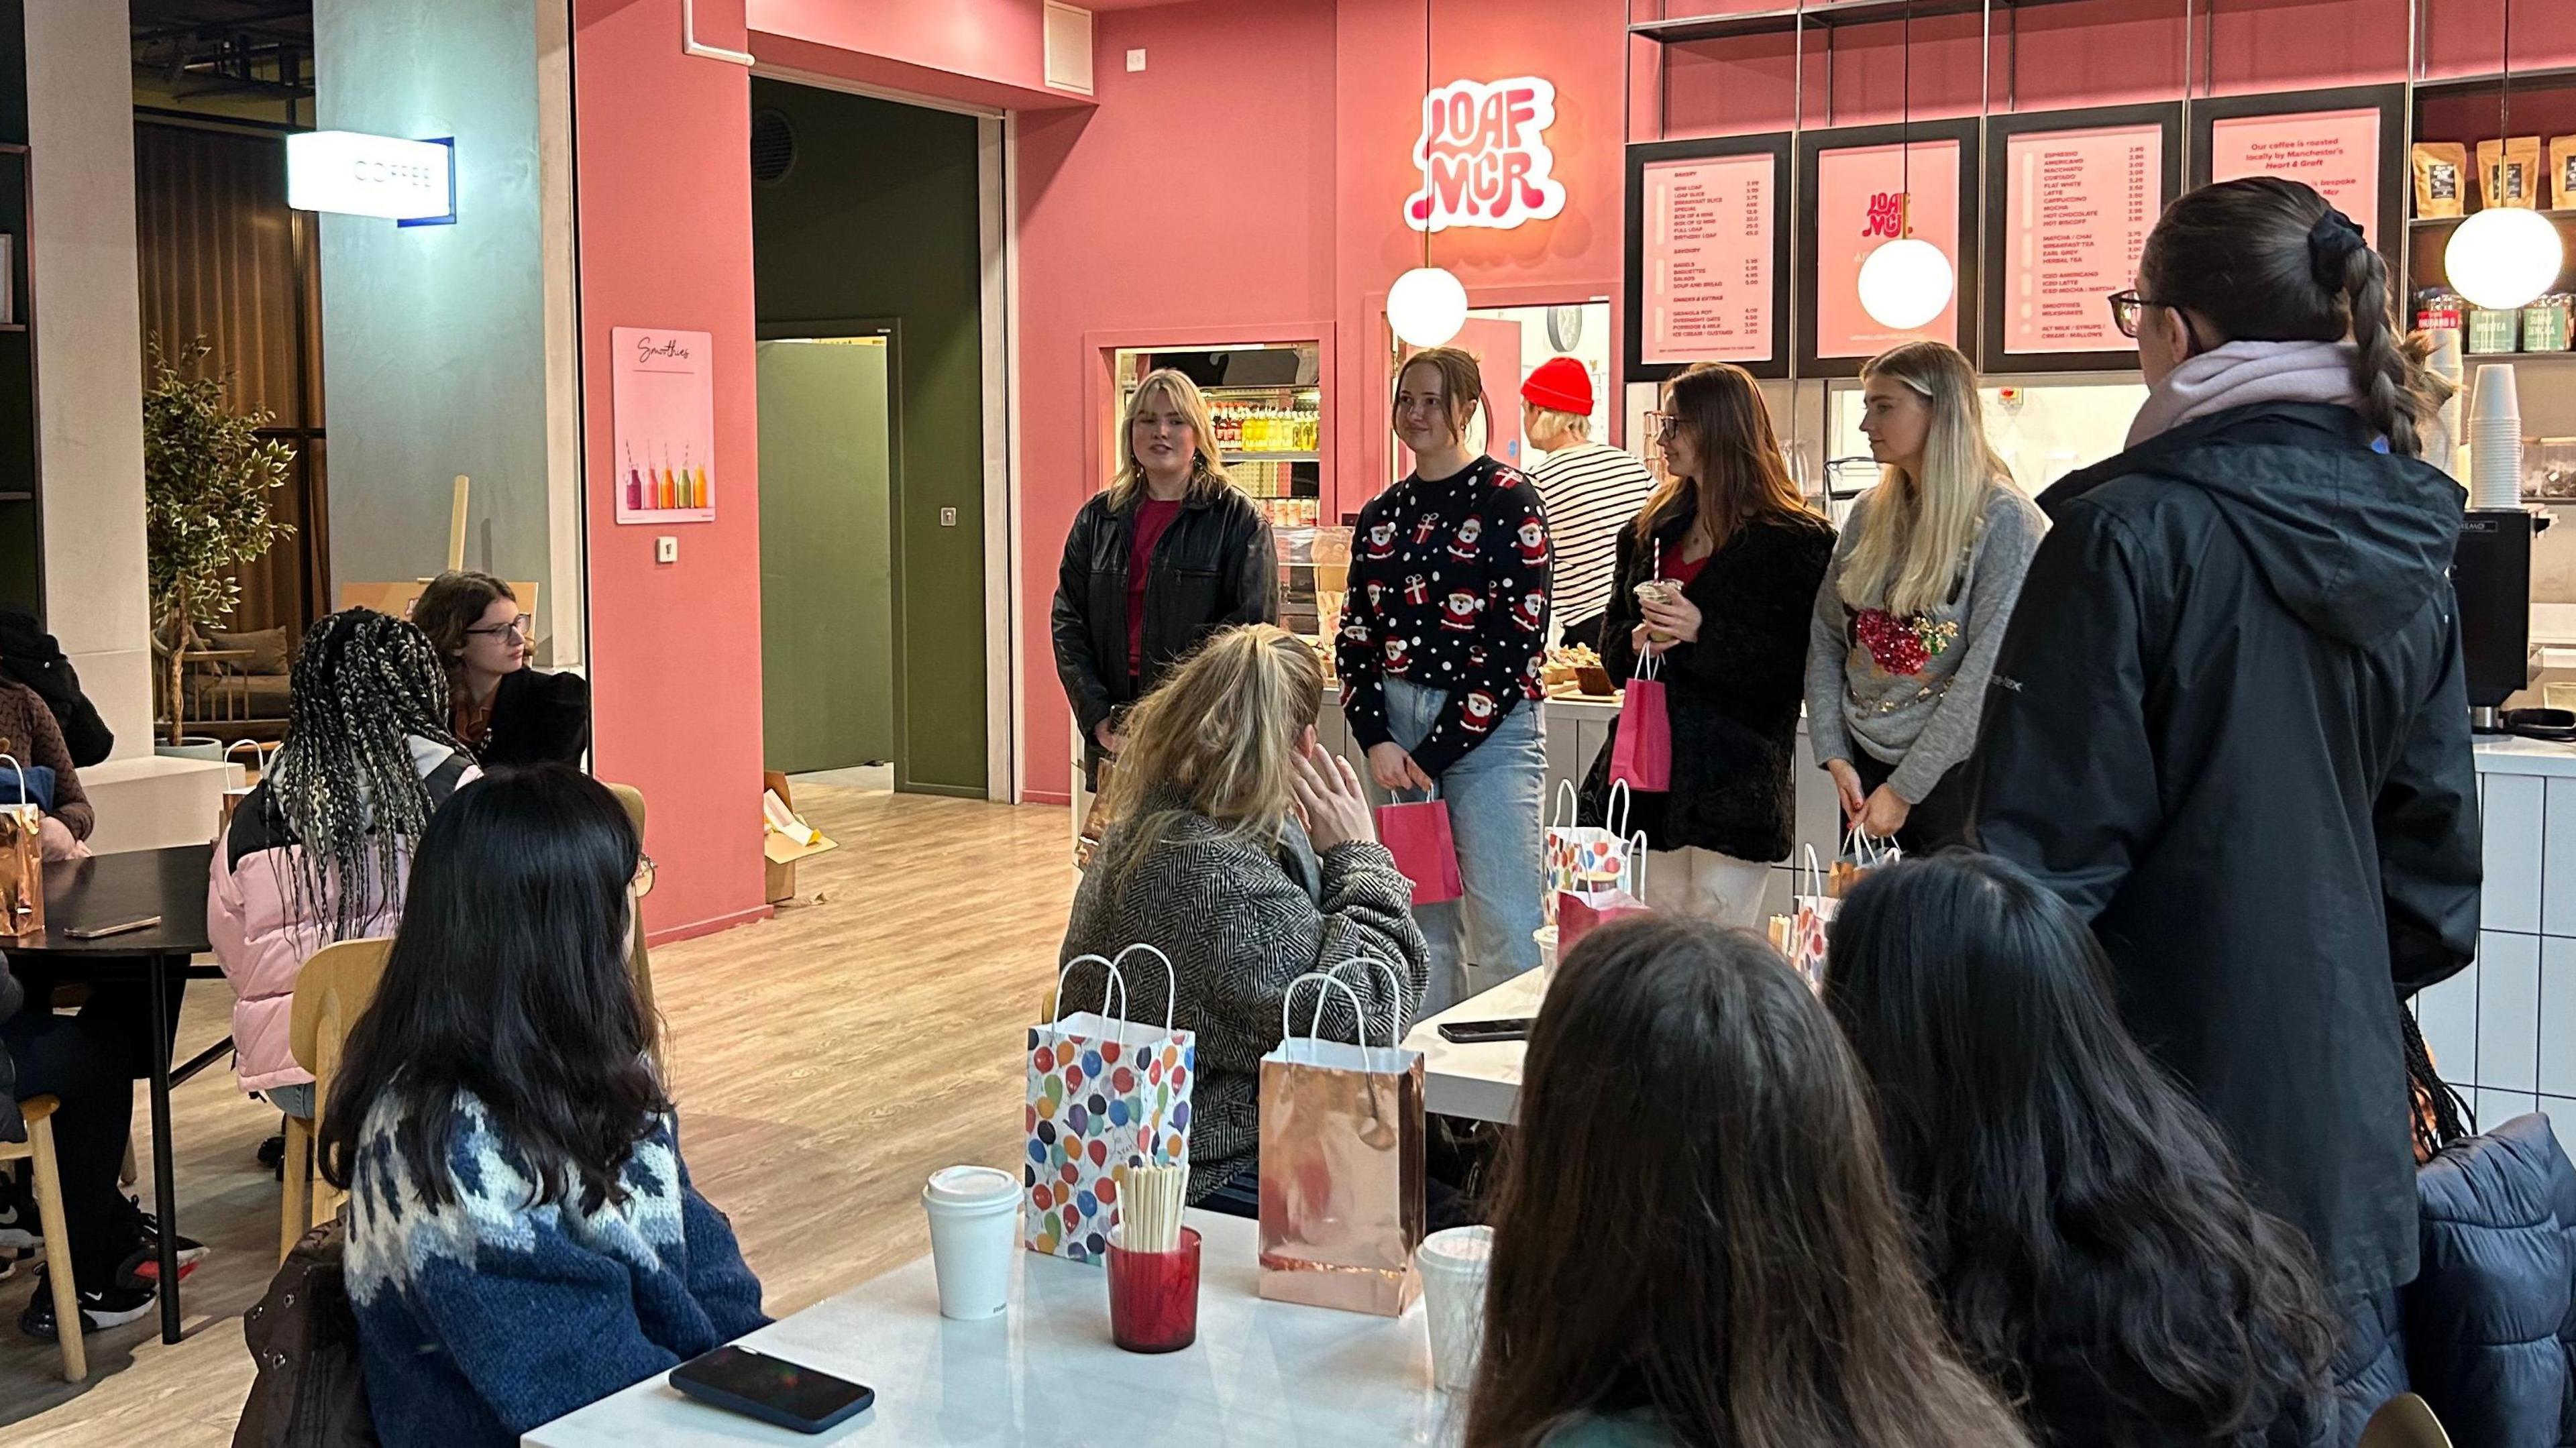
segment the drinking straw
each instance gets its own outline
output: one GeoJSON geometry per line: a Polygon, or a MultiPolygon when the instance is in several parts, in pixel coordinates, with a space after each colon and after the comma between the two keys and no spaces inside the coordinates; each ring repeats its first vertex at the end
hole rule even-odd
{"type": "Polygon", "coordinates": [[[1138,1164],[1120,1167],[1116,1174],[1120,1184],[1120,1222],[1121,1246],[1129,1252],[1158,1253],[1178,1250],[1188,1168],[1177,1165],[1138,1164]]]}

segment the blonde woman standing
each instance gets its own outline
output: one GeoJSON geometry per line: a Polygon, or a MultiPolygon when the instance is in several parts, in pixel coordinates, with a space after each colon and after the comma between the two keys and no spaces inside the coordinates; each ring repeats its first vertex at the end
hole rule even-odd
{"type": "Polygon", "coordinates": [[[1883,471],[1881,483],[1856,500],[1815,601],[1807,670],[1807,719],[1813,754],[1835,781],[1847,822],[1872,837],[1897,839],[1910,852],[1927,852],[1965,840],[1966,803],[1957,768],[1975,748],[1986,686],[2026,569],[2045,529],[2045,520],[1986,442],[1975,369],[1955,347],[1928,341],[1903,345],[1874,358],[1864,369],[1864,432],[1883,471]]]}
{"type": "Polygon", "coordinates": [[[1081,508],[1067,537],[1051,616],[1059,674],[1085,745],[1086,774],[1119,749],[1121,712],[1209,634],[1230,624],[1276,620],[1274,544],[1267,522],[1230,479],[1221,462],[1205,402],[1196,384],[1177,370],[1159,369],[1141,379],[1120,429],[1120,465],[1108,488],[1081,508]]]}
{"type": "MultiPolygon", "coordinates": [[[[1189,1127],[1190,1203],[1245,1216],[1258,1215],[1259,1060],[1279,1044],[1283,997],[1297,976],[1363,959],[1383,960],[1397,971],[1345,970],[1374,1038],[1411,1021],[1427,981],[1426,946],[1410,911],[1411,885],[1374,835],[1371,812],[1355,770],[1315,742],[1324,681],[1320,662],[1306,644],[1273,625],[1252,625],[1220,631],[1130,712],[1125,750],[1097,808],[1109,823],[1076,897],[1060,958],[1110,956],[1139,941],[1163,950],[1176,967],[1175,1024],[1197,1033],[1198,1080],[1189,1127]]],[[[1355,1041],[1362,1024],[1341,992],[1328,992],[1318,1029],[1327,1038],[1355,1041]]],[[[1066,989],[1076,999],[1096,999],[1105,982],[1092,965],[1073,971],[1066,989]]],[[[1160,981],[1134,978],[1128,974],[1139,999],[1159,995],[1160,981]]]]}

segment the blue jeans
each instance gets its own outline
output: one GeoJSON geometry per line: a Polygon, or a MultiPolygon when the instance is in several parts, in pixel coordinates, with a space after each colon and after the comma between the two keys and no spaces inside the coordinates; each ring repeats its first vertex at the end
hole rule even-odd
{"type": "MultiPolygon", "coordinates": [[[[1447,802],[1465,896],[1460,901],[1418,906],[1414,913],[1429,946],[1430,980],[1420,1015],[1426,1016],[1537,967],[1539,956],[1534,934],[1543,925],[1545,748],[1541,704],[1524,700],[1439,779],[1439,797],[1447,802]]],[[[1392,678],[1384,680],[1388,726],[1394,741],[1410,750],[1435,727],[1449,694],[1392,678]]],[[[1385,804],[1390,797],[1371,783],[1373,801],[1385,804]]]]}

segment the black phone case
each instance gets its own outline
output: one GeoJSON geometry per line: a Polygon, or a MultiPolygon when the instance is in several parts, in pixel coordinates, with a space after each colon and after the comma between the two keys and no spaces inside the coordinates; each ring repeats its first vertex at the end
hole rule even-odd
{"type": "Polygon", "coordinates": [[[668,1375],[671,1385],[683,1394],[719,1408],[794,1431],[810,1434],[819,1434],[873,1407],[875,1396],[873,1389],[861,1386],[861,1395],[849,1405],[819,1421],[800,1419],[774,1407],[684,1375],[685,1364],[668,1375]]]}

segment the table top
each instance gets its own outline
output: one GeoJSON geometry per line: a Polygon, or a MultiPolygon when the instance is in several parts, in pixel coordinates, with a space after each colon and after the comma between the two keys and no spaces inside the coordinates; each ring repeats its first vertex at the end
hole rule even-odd
{"type": "Polygon", "coordinates": [[[1169,1355],[1129,1355],[1110,1342],[1104,1270],[1018,1251],[1009,1312],[985,1322],[950,1322],[938,1317],[932,1262],[928,1256],[745,1337],[742,1345],[873,1387],[876,1405],[826,1433],[809,1437],[686,1399],[661,1374],[530,1432],[523,1448],[730,1448],[750,1444],[1074,1448],[1084,1444],[1295,1445],[1338,1448],[1441,1442],[1451,1403],[1430,1387],[1429,1352],[1420,1304],[1396,1320],[1258,1299],[1257,1228],[1252,1221],[1193,1211],[1187,1219],[1204,1237],[1198,1335],[1194,1346],[1169,1355]]]}
{"type": "Polygon", "coordinates": [[[1548,970],[1529,971],[1417,1023],[1403,1045],[1424,1055],[1426,1111],[1436,1114],[1507,1123],[1514,1121],[1526,1043],[1521,1041],[1456,1044],[1438,1035],[1441,1023],[1535,1017],[1546,993],[1548,970]]]}
{"type": "Polygon", "coordinates": [[[23,937],[0,936],[0,954],[55,957],[78,956],[123,957],[152,954],[187,955],[211,949],[205,917],[212,845],[198,844],[96,856],[79,862],[50,862],[45,865],[46,930],[23,937]],[[70,940],[63,933],[73,927],[108,924],[154,915],[161,916],[161,925],[93,940],[70,940]]]}

